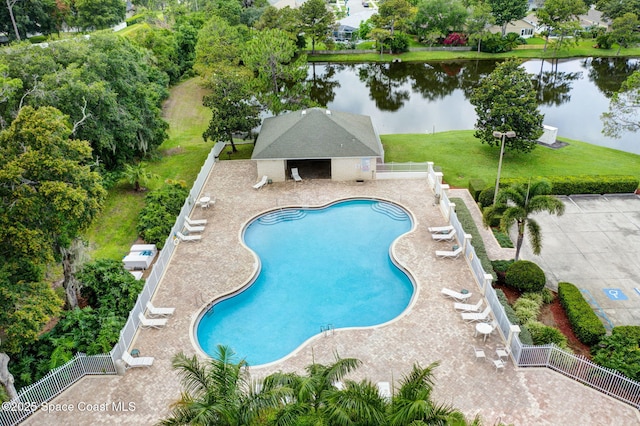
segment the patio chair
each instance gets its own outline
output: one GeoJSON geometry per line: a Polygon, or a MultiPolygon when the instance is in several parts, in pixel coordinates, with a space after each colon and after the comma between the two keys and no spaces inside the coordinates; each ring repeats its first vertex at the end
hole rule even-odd
{"type": "Polygon", "coordinates": [[[492,360],[496,369],[496,373],[499,370],[504,370],[506,365],[505,361],[504,361],[501,359],[496,359],[492,360]]]}
{"type": "Polygon", "coordinates": [[[301,182],[302,180],[298,172],[298,168],[292,168],[291,171],[291,176],[294,180],[296,182],[301,182]]]}
{"type": "Polygon", "coordinates": [[[459,247],[454,250],[448,251],[436,250],[435,254],[437,258],[456,259],[462,254],[462,247],[459,247]]]}
{"type": "Polygon", "coordinates": [[[261,180],[254,185],[253,186],[254,189],[259,189],[266,185],[268,181],[268,176],[266,175],[264,175],[261,180]]]}
{"type": "Polygon", "coordinates": [[[203,226],[192,226],[188,223],[185,220],[185,222],[183,225],[184,227],[189,233],[194,232],[200,232],[204,231],[205,227],[203,226]]]}
{"type": "Polygon", "coordinates": [[[437,241],[451,241],[455,239],[456,235],[456,233],[454,229],[452,229],[452,230],[445,234],[441,233],[434,233],[432,234],[432,238],[437,241]]]}
{"type": "Polygon", "coordinates": [[[467,312],[479,312],[481,308],[483,303],[483,299],[480,299],[476,304],[454,303],[454,309],[458,311],[467,312]]]}
{"type": "Polygon", "coordinates": [[[134,357],[127,352],[123,352],[121,360],[126,364],[126,368],[145,367],[150,367],[154,361],[154,357],[134,357]]]}
{"type": "Polygon", "coordinates": [[[476,360],[481,359],[486,359],[486,356],[484,350],[476,347],[474,346],[472,346],[476,360]]]}
{"type": "Polygon", "coordinates": [[[445,226],[435,227],[428,227],[428,231],[431,233],[437,234],[442,233],[448,233],[454,229],[453,226],[449,225],[445,226]]]}
{"type": "Polygon", "coordinates": [[[475,322],[484,321],[489,317],[491,310],[491,309],[488,305],[483,312],[479,313],[474,313],[466,312],[461,314],[464,321],[471,322],[475,322]]]}
{"type": "Polygon", "coordinates": [[[140,319],[140,324],[142,328],[159,328],[164,327],[167,323],[168,319],[153,319],[147,318],[140,312],[138,315],[139,321],[140,319]]]}
{"type": "Polygon", "coordinates": [[[174,313],[175,309],[176,308],[157,308],[149,301],[146,305],[147,310],[149,315],[152,316],[161,317],[170,316],[174,313]]]}
{"type": "Polygon", "coordinates": [[[462,293],[446,288],[442,288],[441,293],[456,300],[460,302],[464,301],[468,299],[472,296],[471,292],[466,293],[462,293]]]}
{"type": "Polygon", "coordinates": [[[378,382],[377,385],[378,390],[380,397],[384,398],[385,399],[391,399],[392,394],[391,396],[390,383],[388,382],[378,382]]]}
{"type": "Polygon", "coordinates": [[[192,242],[200,240],[203,237],[200,235],[185,235],[180,232],[176,232],[176,238],[174,239],[174,243],[177,244],[181,241],[192,242]]]}
{"type": "Polygon", "coordinates": [[[208,222],[207,221],[206,219],[190,219],[189,217],[185,217],[185,222],[192,226],[199,226],[204,225],[208,222]]]}
{"type": "Polygon", "coordinates": [[[511,350],[509,347],[497,347],[496,350],[496,355],[497,355],[499,359],[505,358],[508,360],[511,350]]]}

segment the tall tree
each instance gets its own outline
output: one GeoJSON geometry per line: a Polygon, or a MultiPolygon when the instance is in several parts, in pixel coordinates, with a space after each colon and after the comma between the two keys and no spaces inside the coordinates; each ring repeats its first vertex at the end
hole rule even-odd
{"type": "Polygon", "coordinates": [[[623,132],[637,132],[640,128],[640,71],[634,71],[622,84],[620,90],[614,93],[610,101],[608,112],[602,114],[603,126],[603,133],[610,137],[619,138],[623,132]]]}
{"type": "Polygon", "coordinates": [[[640,12],[640,0],[599,0],[595,2],[596,4],[596,9],[602,12],[604,18],[611,20],[622,16],[626,13],[633,13],[639,16],[640,12]]]}
{"type": "Polygon", "coordinates": [[[558,199],[551,195],[551,185],[546,181],[539,181],[525,185],[513,185],[499,190],[495,205],[486,208],[483,212],[484,223],[487,228],[494,218],[500,217],[500,227],[503,232],[508,232],[511,227],[515,225],[517,233],[515,260],[519,259],[522,244],[524,239],[525,231],[528,232],[533,253],[538,256],[542,247],[542,237],[540,225],[530,216],[535,213],[547,212],[551,214],[562,215],[566,206],[558,199]]]}
{"type": "Polygon", "coordinates": [[[126,10],[126,3],[122,0],[75,0],[75,5],[77,12],[75,23],[77,26],[85,30],[94,29],[105,29],[124,21],[126,10]]]}
{"type": "Polygon", "coordinates": [[[546,51],[550,33],[553,32],[559,33],[561,39],[567,36],[572,29],[580,29],[578,20],[578,16],[586,13],[588,9],[582,0],[545,0],[544,5],[536,10],[536,15],[541,23],[547,27],[547,34],[545,38],[544,50],[546,51]]]}
{"type": "Polygon", "coordinates": [[[325,0],[308,0],[302,4],[299,10],[299,14],[301,22],[301,29],[304,33],[306,37],[310,37],[312,44],[312,54],[315,54],[315,47],[317,42],[323,42],[329,39],[332,32],[335,19],[333,11],[327,7],[325,0]]]}
{"type": "Polygon", "coordinates": [[[501,26],[501,33],[504,38],[506,32],[506,28],[508,24],[516,20],[524,18],[527,14],[528,10],[528,0],[487,0],[488,4],[490,5],[493,16],[494,16],[496,25],[501,26]]]}
{"type": "Polygon", "coordinates": [[[467,19],[466,23],[468,31],[472,40],[477,40],[477,51],[479,54],[480,51],[482,39],[489,29],[495,22],[495,19],[492,14],[489,4],[484,2],[477,2],[472,8],[471,13],[467,19]]]}
{"type": "Polygon", "coordinates": [[[212,73],[218,68],[222,68],[230,66],[239,66],[241,59],[242,47],[246,41],[246,37],[240,26],[232,26],[222,18],[214,16],[207,21],[199,32],[198,39],[195,49],[195,61],[194,68],[199,74],[205,78],[212,73]]]}
{"type": "MultiPolygon", "coordinates": [[[[53,107],[43,107],[36,110],[30,107],[23,107],[8,129],[0,132],[0,210],[6,220],[13,224],[10,228],[0,231],[1,250],[19,253],[26,252],[22,238],[32,238],[32,249],[38,248],[38,252],[30,253],[31,259],[67,261],[64,249],[69,248],[73,240],[85,230],[100,210],[105,197],[100,176],[91,170],[88,164],[91,160],[91,148],[86,141],[70,139],[71,131],[67,117],[53,107]]],[[[77,307],[77,289],[73,285],[73,277],[68,275],[65,267],[65,286],[68,307],[77,307]]]]}
{"type": "Polygon", "coordinates": [[[491,74],[483,79],[477,88],[471,93],[470,102],[474,106],[478,118],[475,125],[476,131],[474,136],[490,146],[500,147],[502,141],[493,136],[494,131],[500,132],[515,131],[517,137],[505,139],[505,149],[526,152],[532,151],[537,145],[537,140],[543,133],[542,127],[544,115],[540,113],[530,75],[514,60],[507,60],[497,66],[491,74]]]}
{"type": "Polygon", "coordinates": [[[378,28],[389,30],[391,38],[393,38],[396,29],[403,29],[408,27],[416,12],[414,7],[406,0],[382,0],[379,4],[378,9],[378,13],[372,16],[371,19],[378,28]]]}
{"type": "Polygon", "coordinates": [[[613,20],[612,29],[610,36],[618,45],[618,49],[616,55],[617,57],[619,55],[622,47],[626,48],[635,43],[640,39],[638,32],[639,23],[637,15],[633,13],[625,13],[625,14],[613,20]]]}
{"type": "Polygon", "coordinates": [[[308,94],[308,89],[305,83],[307,72],[306,55],[296,56],[297,52],[296,45],[289,34],[281,30],[275,29],[262,31],[245,44],[242,58],[245,65],[256,74],[252,85],[260,102],[276,116],[285,111],[292,111],[310,105],[310,100],[308,94]]]}
{"type": "Polygon", "coordinates": [[[425,36],[428,33],[437,33],[441,37],[446,37],[450,31],[462,31],[468,14],[467,8],[463,5],[461,1],[455,0],[451,1],[445,0],[421,0],[417,6],[417,11],[413,23],[414,31],[419,35],[425,36]]]}
{"type": "Polygon", "coordinates": [[[234,68],[220,69],[206,81],[205,85],[210,91],[203,99],[203,104],[212,110],[212,116],[208,126],[203,135],[204,140],[221,141],[227,140],[231,145],[233,152],[237,151],[233,138],[233,133],[243,133],[248,134],[261,123],[260,112],[260,107],[256,102],[249,86],[252,77],[246,68],[236,67],[234,68]]]}

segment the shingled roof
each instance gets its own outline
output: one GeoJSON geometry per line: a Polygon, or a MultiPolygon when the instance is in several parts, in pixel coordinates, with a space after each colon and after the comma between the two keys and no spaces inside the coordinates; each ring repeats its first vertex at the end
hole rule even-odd
{"type": "Polygon", "coordinates": [[[320,108],[311,108],[264,119],[251,159],[322,159],[342,157],[381,157],[382,153],[380,141],[369,116],[327,110],[320,108]]]}

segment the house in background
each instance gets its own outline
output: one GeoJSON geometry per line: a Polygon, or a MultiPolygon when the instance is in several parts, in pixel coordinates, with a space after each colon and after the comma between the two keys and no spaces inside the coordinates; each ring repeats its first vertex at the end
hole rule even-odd
{"type": "MultiPolygon", "coordinates": [[[[533,36],[536,31],[537,25],[537,21],[534,21],[535,15],[530,14],[526,17],[518,20],[513,21],[507,24],[505,34],[511,33],[515,33],[524,38],[529,38],[533,36]]],[[[500,34],[502,30],[501,26],[494,25],[489,28],[489,32],[494,33],[500,34]]]]}
{"type": "Polygon", "coordinates": [[[298,168],[301,178],[323,178],[341,181],[352,180],[368,180],[375,179],[376,163],[384,160],[384,153],[380,138],[369,116],[348,113],[319,108],[311,108],[264,119],[251,159],[257,162],[257,176],[267,176],[274,182],[284,181],[291,178],[291,168],[298,168]]]}

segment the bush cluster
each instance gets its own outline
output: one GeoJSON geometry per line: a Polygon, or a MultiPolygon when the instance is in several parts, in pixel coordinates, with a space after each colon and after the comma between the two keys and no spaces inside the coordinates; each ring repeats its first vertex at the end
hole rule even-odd
{"type": "Polygon", "coordinates": [[[597,343],[606,333],[605,327],[584,298],[581,292],[575,285],[565,282],[560,282],[558,285],[558,295],[574,332],[579,340],[585,344],[591,346],[597,343]]]}
{"type": "Polygon", "coordinates": [[[483,179],[475,178],[474,178],[469,180],[468,185],[468,189],[470,193],[476,202],[478,202],[480,193],[486,188],[486,183],[483,179]]]}
{"type": "Polygon", "coordinates": [[[636,326],[622,326],[618,327],[614,327],[610,336],[603,337],[598,344],[592,348],[593,360],[596,363],[605,367],[614,369],[634,380],[640,380],[640,327],[636,326]]]}
{"type": "Polygon", "coordinates": [[[150,244],[155,244],[160,250],[170,233],[172,228],[189,192],[183,183],[166,183],[159,189],[151,192],[145,197],[146,204],[139,214],[137,228],[140,237],[146,242],[150,244]]]}
{"type": "Polygon", "coordinates": [[[554,344],[566,351],[570,350],[566,336],[563,335],[561,331],[553,327],[548,326],[538,321],[531,321],[527,323],[527,327],[530,331],[533,342],[533,344],[537,345],[554,344]]]}
{"type": "Polygon", "coordinates": [[[63,313],[54,328],[41,336],[35,343],[22,349],[13,360],[11,370],[16,382],[17,389],[42,378],[51,369],[70,361],[75,353],[82,352],[91,355],[109,352],[118,339],[129,314],[144,284],[143,280],[137,280],[129,272],[124,269],[120,261],[108,259],[101,259],[85,265],[77,277],[83,285],[81,293],[89,305],[81,309],[77,308],[63,313]]]}
{"type": "Polygon", "coordinates": [[[511,264],[508,268],[505,275],[505,284],[524,292],[539,292],[544,289],[546,282],[546,278],[543,270],[538,265],[533,262],[524,260],[520,260],[511,264]]]}
{"type": "MultiPolygon", "coordinates": [[[[590,194],[632,193],[639,187],[639,181],[636,177],[629,175],[609,176],[587,175],[577,175],[575,176],[557,176],[531,177],[532,181],[540,180],[544,179],[552,185],[552,194],[557,195],[590,194]]],[[[527,184],[529,177],[525,178],[506,178],[501,180],[501,185],[507,186],[517,184],[527,184]]]]}
{"type": "Polygon", "coordinates": [[[480,48],[481,52],[492,53],[502,53],[511,51],[515,47],[522,44],[526,44],[526,41],[516,33],[509,33],[503,38],[499,32],[495,34],[489,34],[483,37],[480,48]]]}

